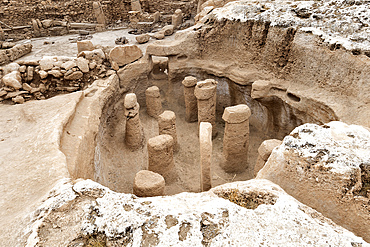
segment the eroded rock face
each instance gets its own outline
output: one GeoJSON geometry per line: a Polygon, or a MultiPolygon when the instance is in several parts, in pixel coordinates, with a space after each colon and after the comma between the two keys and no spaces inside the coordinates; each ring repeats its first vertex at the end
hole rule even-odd
{"type": "Polygon", "coordinates": [[[369,246],[362,239],[333,223],[314,210],[300,203],[287,194],[278,186],[266,180],[252,180],[245,182],[240,182],[217,187],[206,193],[184,193],[169,197],[138,198],[130,194],[124,194],[116,193],[90,180],[83,180],[73,184],[63,179],[51,192],[50,196],[35,213],[32,233],[28,239],[30,246],[41,243],[45,246],[72,246],[92,243],[110,246],[118,245],[123,246],[223,246],[227,245],[240,246],[276,245],[281,246],[288,244],[297,246],[308,245],[316,246],[330,244],[338,246],[369,246]],[[57,217],[62,213],[64,217],[57,217]]]}
{"type": "Polygon", "coordinates": [[[359,236],[363,237],[366,241],[370,241],[370,193],[369,184],[370,148],[370,131],[360,126],[347,124],[340,122],[331,122],[326,125],[320,126],[313,124],[306,124],[296,128],[290,135],[284,138],[283,144],[274,150],[263,168],[257,173],[257,178],[269,179],[279,185],[288,193],[300,201],[318,210],[338,224],[352,231],[359,236]]]}

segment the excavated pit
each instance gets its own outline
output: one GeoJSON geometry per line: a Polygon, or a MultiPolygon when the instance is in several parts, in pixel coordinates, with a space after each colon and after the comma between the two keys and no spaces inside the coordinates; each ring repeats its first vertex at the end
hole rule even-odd
{"type": "MultiPolygon", "coordinates": [[[[132,193],[134,177],[137,172],[148,168],[147,140],[158,135],[158,124],[156,119],[151,117],[146,113],[145,96],[145,89],[154,85],[160,89],[163,110],[170,110],[176,113],[176,124],[179,147],[179,151],[174,153],[175,168],[170,177],[166,180],[165,195],[171,195],[182,192],[200,192],[200,156],[198,130],[198,122],[189,123],[185,121],[185,108],[183,88],[181,77],[177,77],[171,80],[167,79],[167,69],[159,69],[154,66],[148,81],[138,81],[134,90],[137,96],[140,107],[140,118],[144,129],[145,137],[142,147],[134,151],[125,145],[125,121],[123,101],[125,93],[118,96],[105,106],[103,111],[96,144],[94,162],[95,169],[94,180],[117,192],[132,193]]],[[[296,127],[304,123],[306,119],[300,119],[295,113],[295,109],[282,101],[274,98],[266,103],[255,100],[251,97],[251,86],[242,86],[224,77],[219,77],[200,71],[194,74],[187,74],[197,77],[198,81],[210,78],[214,79],[218,82],[217,89],[216,126],[218,133],[213,140],[213,149],[211,171],[212,187],[234,181],[245,181],[253,178],[254,168],[258,155],[257,149],[264,140],[271,139],[281,139],[296,127]],[[251,109],[249,145],[247,169],[241,173],[226,173],[220,166],[224,160],[222,151],[223,147],[223,139],[225,123],[222,119],[222,115],[225,108],[236,104],[247,104],[251,109]],[[267,106],[273,106],[270,110],[267,106]]],[[[164,57],[158,60],[165,61],[164,57]]]]}

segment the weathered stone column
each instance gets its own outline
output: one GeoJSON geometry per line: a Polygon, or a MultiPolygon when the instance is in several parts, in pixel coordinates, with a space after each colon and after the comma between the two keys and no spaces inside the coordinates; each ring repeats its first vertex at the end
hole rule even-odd
{"type": "Polygon", "coordinates": [[[258,149],[258,155],[259,153],[254,169],[254,176],[258,175],[257,174],[263,167],[267,161],[272,152],[273,149],[278,146],[281,145],[282,141],[275,139],[269,139],[271,140],[267,140],[263,141],[258,149]]]}
{"type": "Polygon", "coordinates": [[[133,193],[137,196],[141,197],[162,196],[164,195],[165,185],[165,180],[160,174],[156,173],[146,170],[141,170],[135,175],[133,187],[133,193]]]}
{"type": "Polygon", "coordinates": [[[172,25],[175,27],[173,28],[178,28],[182,23],[183,15],[181,9],[176,9],[175,13],[172,16],[172,25]]]}
{"type": "Polygon", "coordinates": [[[158,173],[167,178],[171,171],[174,167],[173,150],[173,140],[172,136],[166,134],[164,135],[159,135],[155,137],[149,139],[147,144],[148,152],[148,158],[149,162],[148,166],[148,170],[158,173]]]}
{"type": "Polygon", "coordinates": [[[176,121],[176,116],[174,112],[166,110],[161,114],[159,115],[158,120],[159,134],[167,134],[172,136],[173,138],[173,142],[174,152],[177,152],[179,148],[178,142],[177,140],[176,121]]]}
{"type": "Polygon", "coordinates": [[[93,2],[93,11],[99,25],[103,25],[102,26],[104,29],[106,25],[106,19],[101,5],[100,2],[93,2]]]}
{"type": "Polygon", "coordinates": [[[251,112],[248,106],[244,104],[239,105],[225,108],[222,118],[226,122],[224,134],[223,145],[223,155],[226,161],[222,163],[221,167],[227,172],[233,173],[237,173],[242,172],[247,168],[248,151],[249,143],[249,119],[251,112]]]}
{"type": "Polygon", "coordinates": [[[192,76],[187,76],[189,77],[185,77],[182,83],[184,86],[184,93],[185,103],[186,113],[185,120],[188,122],[194,122],[198,120],[198,112],[197,99],[194,94],[195,87],[197,83],[197,79],[196,78],[192,76]]]}
{"type": "Polygon", "coordinates": [[[205,79],[207,80],[198,82],[195,88],[194,93],[197,99],[198,111],[198,127],[201,122],[208,122],[212,124],[212,135],[214,138],[217,134],[215,123],[216,121],[216,110],[217,82],[212,79],[205,79]]]}
{"type": "Polygon", "coordinates": [[[125,142],[127,146],[131,148],[136,149],[142,146],[144,137],[143,129],[141,123],[139,116],[139,111],[140,107],[137,101],[136,95],[134,93],[130,93],[125,96],[124,102],[126,121],[125,142]]]}
{"type": "Polygon", "coordinates": [[[210,123],[206,122],[202,122],[201,121],[199,130],[200,152],[200,156],[201,178],[201,191],[207,191],[212,188],[211,183],[211,171],[210,171],[212,155],[212,126],[210,123]]]}
{"type": "Polygon", "coordinates": [[[4,41],[5,39],[5,34],[2,28],[1,27],[0,25],[0,41],[4,41]]]}
{"type": "Polygon", "coordinates": [[[156,118],[163,112],[162,105],[161,101],[159,88],[157,86],[153,86],[146,89],[145,95],[146,93],[146,100],[147,114],[152,117],[156,118]]]}
{"type": "Polygon", "coordinates": [[[142,10],[141,5],[139,0],[131,0],[131,10],[134,11],[139,11],[141,14],[142,10]]]}

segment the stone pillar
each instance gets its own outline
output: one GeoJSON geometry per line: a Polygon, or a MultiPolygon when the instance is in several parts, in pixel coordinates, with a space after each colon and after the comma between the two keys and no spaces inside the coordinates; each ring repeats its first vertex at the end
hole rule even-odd
{"type": "Polygon", "coordinates": [[[101,5],[100,2],[93,2],[93,11],[99,25],[100,25],[105,28],[106,24],[106,19],[101,5]]]}
{"type": "Polygon", "coordinates": [[[158,23],[160,21],[161,15],[159,11],[156,11],[153,15],[153,21],[154,23],[158,23]]]}
{"type": "Polygon", "coordinates": [[[212,188],[211,183],[211,171],[210,171],[212,155],[212,126],[210,123],[206,122],[201,122],[200,125],[199,132],[200,152],[200,156],[201,178],[201,191],[207,191],[212,188]]]}
{"type": "Polygon", "coordinates": [[[4,41],[5,39],[5,34],[2,28],[1,27],[0,25],[0,41],[4,41]]]}
{"type": "Polygon", "coordinates": [[[156,118],[163,112],[162,107],[159,88],[156,86],[152,86],[147,89],[145,93],[146,95],[146,100],[147,114],[152,117],[156,118]]]}
{"type": "Polygon", "coordinates": [[[187,78],[186,76],[182,82],[184,86],[184,93],[185,103],[186,113],[185,120],[188,122],[194,122],[198,120],[198,112],[197,99],[194,94],[195,87],[197,83],[197,79],[195,77],[189,76],[187,78]]]}
{"type": "Polygon", "coordinates": [[[172,25],[175,27],[173,28],[178,28],[182,23],[183,15],[181,9],[177,9],[173,15],[172,16],[172,25]]]}
{"type": "Polygon", "coordinates": [[[201,122],[208,122],[212,124],[212,135],[214,138],[217,134],[215,123],[216,121],[216,112],[217,82],[212,79],[205,79],[207,80],[198,82],[195,88],[194,93],[197,99],[198,111],[198,127],[201,122]]]}
{"type": "Polygon", "coordinates": [[[142,11],[141,5],[139,0],[131,0],[131,11],[137,11],[141,13],[142,11]]]}
{"type": "Polygon", "coordinates": [[[225,127],[223,143],[223,155],[225,159],[221,166],[226,172],[232,173],[236,173],[243,172],[247,167],[248,152],[249,142],[249,119],[251,112],[248,106],[244,104],[234,106],[225,108],[222,118],[226,121],[225,127]]]}
{"type": "Polygon", "coordinates": [[[136,95],[134,93],[130,93],[125,96],[124,103],[126,120],[125,141],[126,145],[133,149],[136,149],[142,146],[144,137],[143,129],[141,123],[139,116],[139,111],[140,107],[137,101],[136,95]]]}
{"type": "Polygon", "coordinates": [[[133,189],[133,193],[137,196],[141,197],[162,196],[164,195],[165,186],[165,182],[164,178],[160,174],[156,173],[146,170],[141,170],[135,175],[133,189]]]}
{"type": "Polygon", "coordinates": [[[262,142],[262,143],[258,149],[258,155],[259,153],[254,169],[254,176],[258,175],[257,174],[263,167],[267,161],[272,152],[272,150],[276,147],[281,145],[282,141],[275,139],[269,139],[271,140],[266,140],[262,142]]]}
{"type": "Polygon", "coordinates": [[[166,110],[161,114],[159,115],[158,120],[159,133],[160,135],[165,134],[171,135],[173,137],[173,141],[174,145],[173,144],[174,150],[174,152],[177,152],[179,148],[178,142],[177,140],[176,121],[176,116],[174,112],[166,110]]]}
{"type": "Polygon", "coordinates": [[[164,135],[159,135],[155,137],[149,139],[147,144],[148,152],[148,158],[149,162],[148,166],[148,170],[158,173],[167,178],[174,167],[173,150],[173,140],[172,136],[166,134],[164,135]]]}

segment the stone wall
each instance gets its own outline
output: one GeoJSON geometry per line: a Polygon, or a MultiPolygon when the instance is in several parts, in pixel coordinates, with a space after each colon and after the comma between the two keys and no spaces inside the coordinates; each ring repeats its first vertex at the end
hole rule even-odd
{"type": "MultiPolygon", "coordinates": [[[[92,7],[94,0],[52,0],[19,0],[17,1],[5,0],[0,8],[0,19],[6,24],[13,27],[16,26],[30,25],[32,19],[38,19],[43,20],[47,19],[58,20],[63,20],[73,22],[96,22],[92,7]]],[[[143,10],[146,12],[153,13],[158,11],[165,15],[168,14],[173,14],[176,9],[180,8],[185,13],[185,17],[190,17],[190,11],[194,16],[196,13],[196,0],[181,1],[177,0],[173,1],[159,0],[154,1],[142,0],[141,2],[143,10]]],[[[128,21],[128,13],[131,9],[131,0],[106,0],[104,1],[100,1],[104,12],[107,19],[110,24],[118,20],[128,21]]],[[[7,28],[4,24],[2,28],[7,28]]]]}
{"type": "Polygon", "coordinates": [[[15,45],[10,43],[4,42],[3,44],[0,40],[0,65],[1,65],[14,61],[19,58],[31,52],[32,48],[32,44],[23,44],[15,45]]]}
{"type": "Polygon", "coordinates": [[[52,57],[45,57],[41,60],[21,61],[9,64],[7,66],[0,68],[0,102],[7,103],[22,103],[25,101],[36,99],[38,100],[50,98],[56,95],[78,91],[87,88],[94,80],[112,75],[116,72],[110,69],[109,63],[107,63],[105,53],[101,50],[95,50],[80,53],[78,58],[52,57]]]}

